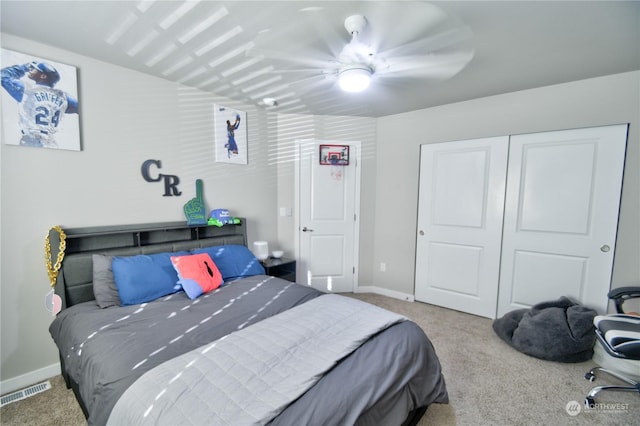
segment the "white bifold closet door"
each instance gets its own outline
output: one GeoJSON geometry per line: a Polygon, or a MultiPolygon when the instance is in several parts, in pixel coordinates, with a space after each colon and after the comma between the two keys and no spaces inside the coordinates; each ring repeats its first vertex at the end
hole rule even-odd
{"type": "Polygon", "coordinates": [[[501,316],[514,309],[527,308],[538,302],[567,296],[605,314],[607,307],[607,293],[610,288],[618,219],[627,134],[627,125],[621,125],[511,136],[504,225],[500,283],[497,315],[501,316]]]}
{"type": "Polygon", "coordinates": [[[508,146],[509,136],[423,145],[421,151],[418,228],[415,285],[415,299],[421,301],[487,317],[495,316],[498,287],[508,146]]]}
{"type": "Polygon", "coordinates": [[[568,296],[603,313],[606,309],[612,269],[628,125],[600,127],[423,145],[421,155],[415,299],[490,318],[494,318],[514,309],[527,308],[536,303],[568,296]]]}

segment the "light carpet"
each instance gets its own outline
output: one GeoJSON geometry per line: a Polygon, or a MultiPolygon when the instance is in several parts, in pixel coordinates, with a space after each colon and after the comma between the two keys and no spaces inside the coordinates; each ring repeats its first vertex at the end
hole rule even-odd
{"type": "MultiPolygon", "coordinates": [[[[613,379],[601,378],[592,383],[584,379],[584,374],[595,364],[591,362],[568,364],[540,360],[518,352],[499,339],[491,329],[492,320],[418,302],[411,303],[375,294],[362,293],[351,296],[409,317],[418,324],[430,338],[441,361],[450,399],[447,405],[433,404],[418,425],[640,425],[640,394],[613,392],[602,393],[597,400],[601,406],[591,410],[584,410],[583,399],[593,385],[613,384],[613,379]]],[[[4,425],[82,425],[86,422],[71,390],[67,390],[60,375],[51,379],[52,389],[0,408],[0,422],[4,425]]]]}

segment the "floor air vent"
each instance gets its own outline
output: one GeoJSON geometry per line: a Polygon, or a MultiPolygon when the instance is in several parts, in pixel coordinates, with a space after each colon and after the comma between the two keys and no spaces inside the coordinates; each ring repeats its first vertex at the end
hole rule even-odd
{"type": "Polygon", "coordinates": [[[34,385],[19,391],[14,392],[10,394],[5,395],[1,397],[1,402],[0,406],[4,406],[11,403],[25,399],[36,394],[47,390],[51,388],[51,383],[48,381],[42,383],[34,385]]]}

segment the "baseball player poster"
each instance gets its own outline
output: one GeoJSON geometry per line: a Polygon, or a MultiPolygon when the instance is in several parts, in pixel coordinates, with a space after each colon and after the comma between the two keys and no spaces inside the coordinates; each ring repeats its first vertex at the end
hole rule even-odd
{"type": "Polygon", "coordinates": [[[1,48],[1,63],[2,134],[5,144],[12,145],[81,151],[80,135],[77,72],[76,67],[1,48]]]}
{"type": "Polygon", "coordinates": [[[246,113],[235,109],[215,104],[214,107],[214,132],[215,154],[216,162],[222,162],[238,164],[247,164],[247,138],[246,113]]]}

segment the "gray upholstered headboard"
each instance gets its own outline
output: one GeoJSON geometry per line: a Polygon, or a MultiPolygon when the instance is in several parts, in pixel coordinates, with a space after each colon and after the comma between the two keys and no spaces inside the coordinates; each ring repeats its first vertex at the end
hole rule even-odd
{"type": "MultiPolygon", "coordinates": [[[[245,219],[241,217],[239,225],[211,226],[190,226],[183,222],[174,222],[77,228],[62,228],[67,237],[65,255],[57,278],[55,293],[61,297],[63,309],[78,303],[94,300],[92,254],[102,254],[126,256],[141,254],[148,254],[186,250],[197,248],[231,244],[247,245],[245,219]]],[[[49,234],[52,259],[56,259],[60,240],[58,232],[52,229],[49,234]]]]}

